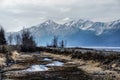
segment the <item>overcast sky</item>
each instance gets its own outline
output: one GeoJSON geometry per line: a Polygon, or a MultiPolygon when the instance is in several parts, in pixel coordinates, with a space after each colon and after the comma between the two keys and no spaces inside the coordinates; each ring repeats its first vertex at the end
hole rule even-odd
{"type": "Polygon", "coordinates": [[[23,28],[23,26],[28,27],[39,24],[48,19],[50,19],[60,23],[63,23],[72,20],[81,18],[82,19],[86,19],[96,21],[111,21],[115,20],[120,19],[120,0],[0,0],[0,23],[6,30],[7,31],[17,31],[23,28]]]}

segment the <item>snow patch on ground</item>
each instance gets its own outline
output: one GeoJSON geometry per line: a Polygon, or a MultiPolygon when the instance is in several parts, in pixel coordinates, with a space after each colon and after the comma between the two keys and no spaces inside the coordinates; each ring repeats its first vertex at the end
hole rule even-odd
{"type": "MultiPolygon", "coordinates": [[[[58,61],[54,61],[51,63],[49,63],[45,65],[34,65],[30,66],[30,68],[23,70],[22,71],[32,72],[39,71],[48,71],[50,69],[46,66],[63,66],[65,64],[62,62],[58,61]]],[[[51,61],[53,60],[49,58],[45,58],[42,60],[47,61],[51,61]]]]}
{"type": "Polygon", "coordinates": [[[31,67],[23,71],[33,72],[36,71],[47,71],[49,69],[44,65],[32,65],[31,67]]]}
{"type": "Polygon", "coordinates": [[[47,64],[47,66],[63,66],[65,64],[62,62],[58,61],[54,61],[51,63],[47,64]]]}
{"type": "Polygon", "coordinates": [[[51,61],[53,60],[49,58],[45,58],[42,60],[47,61],[51,61]]]}

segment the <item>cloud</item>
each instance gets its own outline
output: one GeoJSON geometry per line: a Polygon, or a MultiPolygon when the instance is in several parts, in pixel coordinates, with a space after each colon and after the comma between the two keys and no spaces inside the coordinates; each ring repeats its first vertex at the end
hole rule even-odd
{"type": "Polygon", "coordinates": [[[120,1],[118,0],[0,0],[0,24],[4,26],[4,28],[8,31],[14,31],[22,29],[23,26],[25,26],[29,27],[33,25],[36,25],[48,19],[51,19],[56,21],[63,22],[61,23],[68,21],[72,19],[80,19],[78,18],[88,19],[96,21],[112,21],[118,19],[120,19],[120,1]]]}
{"type": "Polygon", "coordinates": [[[68,18],[64,18],[63,21],[67,21],[71,19],[67,17],[68,18]]]}
{"type": "Polygon", "coordinates": [[[57,22],[61,24],[63,24],[72,20],[72,19],[68,17],[64,17],[66,18],[59,19],[57,22]]]}
{"type": "Polygon", "coordinates": [[[71,8],[60,8],[60,11],[63,13],[70,12],[71,8]]]}

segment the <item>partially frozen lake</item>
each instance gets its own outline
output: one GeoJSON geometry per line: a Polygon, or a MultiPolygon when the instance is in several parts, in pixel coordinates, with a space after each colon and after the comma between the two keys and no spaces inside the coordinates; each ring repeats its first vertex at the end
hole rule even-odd
{"type": "Polygon", "coordinates": [[[90,48],[100,50],[111,51],[115,51],[120,52],[120,47],[84,47],[86,48],[90,48]]]}

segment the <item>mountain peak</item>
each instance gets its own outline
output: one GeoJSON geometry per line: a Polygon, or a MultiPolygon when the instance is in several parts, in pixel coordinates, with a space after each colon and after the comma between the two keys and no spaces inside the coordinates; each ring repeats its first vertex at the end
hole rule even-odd
{"type": "Polygon", "coordinates": [[[50,20],[46,20],[44,23],[48,24],[55,23],[54,21],[49,19],[50,20]]]}
{"type": "Polygon", "coordinates": [[[120,23],[120,19],[115,21],[116,23],[120,23]]]}
{"type": "MultiPolygon", "coordinates": [[[[45,44],[51,42],[53,36],[55,35],[60,36],[61,41],[62,40],[64,40],[68,41],[68,45],[71,46],[120,46],[120,38],[118,34],[120,34],[120,20],[112,21],[108,23],[109,22],[94,22],[90,20],[79,19],[77,20],[73,20],[67,23],[63,24],[58,24],[55,22],[51,20],[47,20],[41,24],[37,25],[38,26],[34,26],[31,28],[27,28],[30,30],[31,34],[32,35],[36,38],[35,40],[37,41],[38,45],[42,43],[43,45],[47,45],[45,44]]],[[[15,36],[17,35],[15,34],[22,34],[22,31],[18,32],[17,32],[12,35],[15,36]]],[[[7,37],[9,36],[7,32],[6,36],[7,34],[6,38],[7,37]]]]}
{"type": "Polygon", "coordinates": [[[83,19],[78,19],[78,21],[86,21],[83,19]]]}

